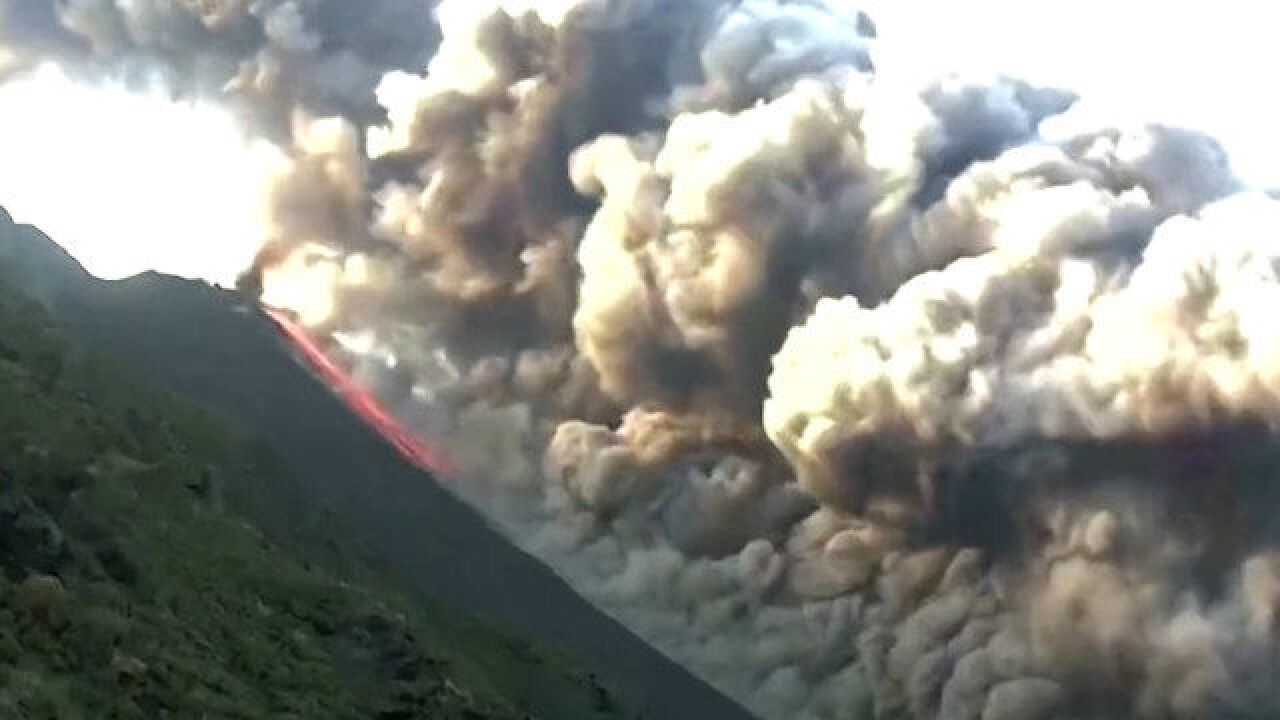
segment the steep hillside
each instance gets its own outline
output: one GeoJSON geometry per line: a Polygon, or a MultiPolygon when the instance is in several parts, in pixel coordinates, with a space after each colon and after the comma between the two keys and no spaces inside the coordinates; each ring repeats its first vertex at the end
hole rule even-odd
{"type": "Polygon", "coordinates": [[[362,571],[360,558],[341,536],[297,514],[278,524],[293,527],[291,547],[278,545],[237,511],[256,492],[259,512],[270,502],[270,488],[285,471],[264,447],[244,441],[204,411],[146,387],[87,352],[40,307],[0,284],[0,595],[9,600],[0,606],[0,716],[11,718],[147,717],[444,718],[616,717],[602,689],[526,644],[421,598],[408,598],[376,573],[362,571]]]}
{"type": "MultiPolygon", "coordinates": [[[[131,372],[202,407],[200,411],[165,400],[220,432],[227,457],[216,463],[206,455],[154,456],[110,448],[112,479],[102,492],[122,494],[113,507],[134,513],[135,521],[121,521],[147,550],[132,558],[141,575],[170,566],[177,575],[160,585],[181,584],[202,602],[221,593],[245,599],[227,607],[221,632],[258,644],[265,660],[278,645],[293,653],[293,626],[279,636],[237,629],[234,620],[257,610],[265,617],[284,617],[291,602],[341,608],[327,652],[334,674],[302,673],[312,687],[324,687],[336,676],[366,678],[347,694],[350,708],[391,688],[391,700],[422,704],[397,676],[397,666],[369,660],[386,654],[424,656],[424,688],[439,678],[441,710],[410,716],[445,717],[456,711],[503,717],[512,712],[550,718],[610,717],[614,701],[626,717],[713,719],[747,717],[746,713],[586,603],[546,568],[505,541],[468,507],[404,461],[293,360],[270,324],[232,292],[169,277],[149,274],[119,283],[97,282],[39,232],[0,218],[0,274],[68,328],[57,340],[112,359],[131,372]],[[276,570],[277,560],[348,599],[339,601],[293,586],[293,571],[276,570]],[[414,649],[352,646],[347,635],[365,638],[403,637],[408,632],[414,649]],[[240,539],[201,538],[207,524],[243,534],[240,539]],[[497,627],[531,641],[518,643],[484,627],[497,627]],[[591,668],[586,678],[567,668],[591,668]],[[386,610],[369,611],[387,596],[386,610]]],[[[80,385],[127,402],[134,394],[113,377],[80,385]]],[[[249,676],[246,686],[266,693],[293,681],[249,676]]],[[[126,405],[104,405],[106,396],[90,404],[120,414],[127,429],[126,405]]],[[[99,456],[89,452],[69,461],[71,468],[92,465],[99,456]]],[[[59,364],[30,356],[30,372],[59,364]]],[[[195,430],[183,429],[169,434],[184,439],[195,430]]],[[[72,491],[50,489],[53,501],[72,491]]],[[[317,717],[312,711],[297,709],[298,717],[317,717]]],[[[59,375],[50,392],[66,385],[59,375]]],[[[37,317],[26,309],[15,318],[37,317]]],[[[331,702],[348,702],[337,691],[331,702]]]]}

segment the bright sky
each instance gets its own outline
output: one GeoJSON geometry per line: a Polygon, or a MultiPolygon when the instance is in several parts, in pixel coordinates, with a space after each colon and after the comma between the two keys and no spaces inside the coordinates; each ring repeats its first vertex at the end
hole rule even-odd
{"type": "Polygon", "coordinates": [[[867,10],[876,22],[880,37],[876,57],[880,70],[921,77],[953,69],[976,72],[1004,72],[1038,82],[1061,85],[1078,90],[1086,100],[1124,119],[1154,119],[1208,131],[1224,142],[1240,175],[1255,185],[1280,186],[1280,105],[1275,88],[1280,49],[1275,33],[1280,24],[1280,4],[1271,0],[1043,0],[866,0],[855,4],[867,10]]]}
{"type": "MultiPolygon", "coordinates": [[[[276,157],[269,149],[249,146],[237,133],[231,119],[212,106],[172,102],[158,94],[131,96],[116,88],[90,89],[76,86],[55,71],[46,69],[36,81],[0,86],[0,200],[18,220],[39,224],[98,276],[120,277],[151,269],[229,283],[250,258],[262,235],[259,202],[263,181],[276,157]]],[[[881,33],[875,56],[881,72],[921,79],[952,70],[981,73],[1004,71],[1034,81],[1074,88],[1118,121],[1156,119],[1206,130],[1222,139],[1242,176],[1255,185],[1280,187],[1280,105],[1275,100],[1274,73],[1280,66],[1280,44],[1273,40],[1280,18],[1280,3],[1263,0],[1177,0],[867,0],[855,3],[872,13],[881,33]]]]}
{"type": "Polygon", "coordinates": [[[114,280],[151,269],[230,285],[251,260],[263,237],[261,203],[268,177],[279,169],[280,153],[267,145],[246,142],[232,117],[211,104],[175,103],[160,92],[133,94],[114,86],[92,88],[74,83],[53,66],[45,66],[29,77],[0,86],[0,202],[17,221],[35,224],[62,245],[93,274],[114,280]]]}

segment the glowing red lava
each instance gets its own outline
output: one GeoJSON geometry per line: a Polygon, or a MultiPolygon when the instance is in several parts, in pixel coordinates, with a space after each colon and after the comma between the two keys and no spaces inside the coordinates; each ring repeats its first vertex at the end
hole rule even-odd
{"type": "Polygon", "coordinates": [[[427,444],[383,407],[368,391],[353,380],[348,373],[327,357],[310,336],[283,311],[263,305],[263,311],[293,348],[297,350],[325,384],[344,401],[346,405],[397,450],[406,460],[439,479],[447,479],[454,476],[454,469],[443,453],[427,444]]]}

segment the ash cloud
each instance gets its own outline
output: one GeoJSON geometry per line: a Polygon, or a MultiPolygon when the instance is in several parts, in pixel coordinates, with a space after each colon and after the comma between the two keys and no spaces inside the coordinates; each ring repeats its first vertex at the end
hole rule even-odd
{"type": "Polygon", "coordinates": [[[375,121],[381,113],[371,90],[386,71],[421,67],[439,41],[428,0],[376,0],[354,3],[337,0],[84,0],[3,0],[0,4],[0,50],[18,59],[14,66],[54,61],[88,78],[122,78],[144,85],[158,80],[175,92],[223,98],[247,116],[258,131],[277,138],[286,132],[292,110],[300,106],[319,114],[340,114],[365,122],[375,121]]]}
{"type": "Polygon", "coordinates": [[[279,138],[294,160],[271,194],[269,236],[244,285],[299,317],[399,413],[452,451],[462,471],[455,486],[601,606],[766,718],[890,718],[1021,719],[1273,717],[1280,711],[1262,679],[1274,676],[1280,576],[1272,483],[1280,463],[1277,343],[1267,312],[1280,295],[1280,202],[1241,186],[1214,139],[1172,126],[1103,126],[1073,110],[1073,95],[1009,78],[942,78],[918,88],[880,79],[870,58],[876,29],[863,13],[820,0],[443,0],[431,12],[412,2],[64,3],[53,15],[10,0],[3,46],[14,62],[54,58],[90,73],[128,66],[165,69],[179,88],[225,88],[227,102],[249,108],[250,127],[279,138]]]}

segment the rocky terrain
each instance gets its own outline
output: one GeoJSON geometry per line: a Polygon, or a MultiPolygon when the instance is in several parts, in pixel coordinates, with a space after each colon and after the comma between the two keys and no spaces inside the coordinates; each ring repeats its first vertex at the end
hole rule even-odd
{"type": "Polygon", "coordinates": [[[742,712],[579,600],[546,569],[509,546],[455,499],[404,463],[294,363],[263,320],[225,291],[154,275],[116,284],[94,281],[42,235],[0,219],[0,597],[0,717],[491,718],[735,717],[742,712]]]}

